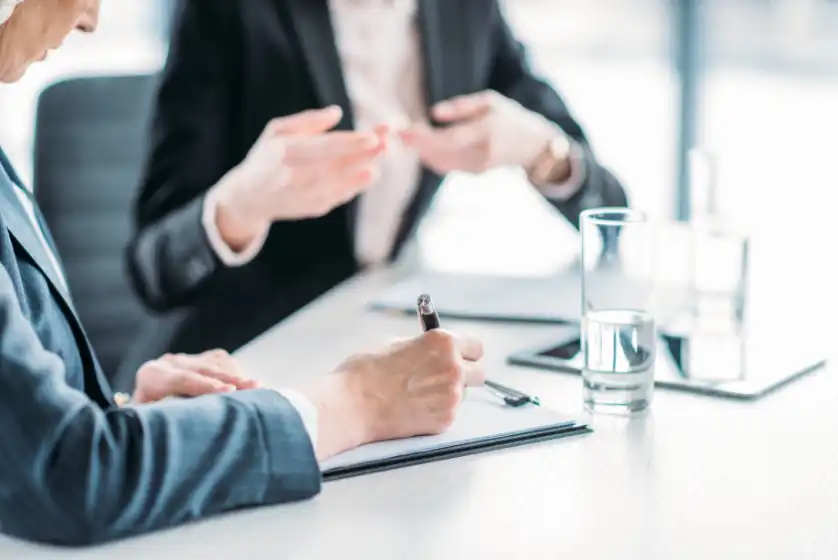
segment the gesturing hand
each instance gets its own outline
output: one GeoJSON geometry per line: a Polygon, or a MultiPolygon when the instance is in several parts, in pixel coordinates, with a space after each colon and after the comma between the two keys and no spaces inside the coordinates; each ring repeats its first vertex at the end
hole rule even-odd
{"type": "Polygon", "coordinates": [[[435,105],[432,110],[435,120],[449,125],[443,128],[435,128],[425,123],[419,123],[400,133],[401,139],[404,144],[417,150],[424,164],[436,172],[442,174],[457,171],[480,173],[496,167],[510,165],[528,166],[548,144],[551,139],[562,133],[558,127],[540,115],[528,110],[516,102],[494,91],[484,91],[475,94],[454,98],[435,105]]]}
{"type": "Polygon", "coordinates": [[[380,127],[372,131],[330,131],[341,120],[342,112],[339,107],[308,111],[270,121],[244,161],[230,172],[215,188],[218,203],[216,220],[221,234],[232,248],[245,246],[276,221],[303,219],[322,216],[353,198],[373,183],[377,174],[376,158],[386,147],[387,127],[380,127]]]}
{"type": "Polygon", "coordinates": [[[224,350],[214,350],[198,355],[168,354],[158,359],[146,363],[137,372],[132,402],[139,404],[155,402],[168,397],[194,397],[208,394],[256,388],[258,383],[243,377],[234,359],[224,350]]]}

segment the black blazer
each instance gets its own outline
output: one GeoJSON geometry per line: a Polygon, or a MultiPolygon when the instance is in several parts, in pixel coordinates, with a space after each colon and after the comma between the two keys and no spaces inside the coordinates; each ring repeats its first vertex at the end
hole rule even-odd
{"type": "MultiPolygon", "coordinates": [[[[243,506],[283,502],[311,497],[320,490],[320,472],[303,422],[291,405],[276,392],[267,390],[245,391],[184,401],[117,409],[113,396],[74,309],[70,294],[64,289],[44,247],[16,195],[19,180],[0,149],[0,532],[23,539],[74,545],[94,543],[177,525],[186,521],[243,506]]],[[[56,248],[40,212],[35,212],[52,251],[56,248]]]]}
{"type": "MultiPolygon", "coordinates": [[[[204,194],[230,169],[241,162],[270,119],[315,107],[339,104],[345,112],[339,128],[352,129],[353,116],[334,39],[327,0],[185,0],[178,18],[157,101],[150,157],[136,206],[137,233],[128,253],[135,286],[149,307],[161,311],[181,310],[171,330],[159,333],[160,350],[190,351],[209,344],[233,350],[356,271],[353,249],[355,200],[321,218],[274,224],[262,253],[249,265],[237,270],[224,269],[211,250],[202,229],[200,217],[204,194]]],[[[419,0],[418,19],[422,35],[427,105],[455,96],[492,88],[553,121],[584,147],[587,171],[584,187],[567,202],[552,202],[575,225],[581,210],[592,206],[625,206],[627,197],[615,177],[597,162],[582,130],[555,91],[531,72],[523,48],[513,37],[496,0],[419,0]]],[[[401,223],[392,257],[417,228],[442,180],[427,169],[401,223]]]]}

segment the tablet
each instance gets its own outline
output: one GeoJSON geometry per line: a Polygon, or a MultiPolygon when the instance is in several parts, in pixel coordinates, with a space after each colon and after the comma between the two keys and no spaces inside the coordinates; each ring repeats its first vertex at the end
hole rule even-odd
{"type": "MultiPolygon", "coordinates": [[[[747,335],[736,336],[719,333],[698,333],[673,335],[659,334],[655,370],[655,385],[663,388],[681,390],[713,396],[750,400],[755,400],[809,373],[821,369],[827,361],[827,350],[805,341],[803,337],[792,334],[792,329],[777,329],[773,340],[747,335]]],[[[580,375],[583,365],[583,360],[579,328],[567,326],[558,336],[535,347],[522,350],[508,357],[509,364],[580,375]]]]}

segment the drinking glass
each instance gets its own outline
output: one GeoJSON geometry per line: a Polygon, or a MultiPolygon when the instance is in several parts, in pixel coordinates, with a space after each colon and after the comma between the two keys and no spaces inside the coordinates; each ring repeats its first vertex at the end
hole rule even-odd
{"type": "Polygon", "coordinates": [[[655,323],[651,308],[654,288],[655,252],[654,230],[644,212],[626,208],[598,208],[582,212],[580,223],[582,239],[582,310],[583,400],[588,411],[624,415],[642,414],[651,406],[654,384],[654,367],[657,342],[655,323]]]}

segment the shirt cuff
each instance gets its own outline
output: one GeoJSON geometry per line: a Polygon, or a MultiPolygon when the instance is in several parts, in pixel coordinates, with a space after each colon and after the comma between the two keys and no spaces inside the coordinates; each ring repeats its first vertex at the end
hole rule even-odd
{"type": "Polygon", "coordinates": [[[257,256],[263,247],[268,234],[267,230],[252,241],[249,245],[239,252],[234,251],[223,239],[218,229],[216,216],[218,201],[211,190],[204,199],[202,219],[202,224],[207,236],[211,248],[225,266],[230,267],[238,267],[248,264],[257,256]]]}
{"type": "Polygon", "coordinates": [[[314,404],[307,398],[297,391],[283,389],[276,391],[282,396],[287,399],[292,406],[297,411],[301,418],[312,445],[312,449],[316,449],[317,442],[318,424],[317,410],[314,404]]]}
{"type": "Polygon", "coordinates": [[[569,199],[579,191],[584,184],[587,172],[584,151],[578,143],[571,141],[569,157],[570,169],[570,175],[564,182],[537,186],[538,190],[546,197],[559,201],[565,201],[569,199]]]}

